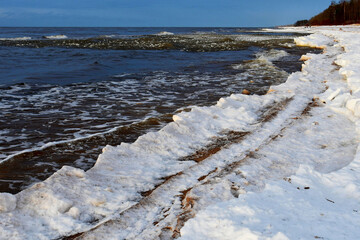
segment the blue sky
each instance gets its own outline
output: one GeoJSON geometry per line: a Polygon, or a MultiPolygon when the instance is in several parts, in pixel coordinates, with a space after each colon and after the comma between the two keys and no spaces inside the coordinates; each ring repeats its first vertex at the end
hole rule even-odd
{"type": "Polygon", "coordinates": [[[163,26],[188,27],[186,26],[217,27],[221,26],[228,27],[238,27],[273,26],[289,24],[293,23],[297,20],[306,19],[322,11],[330,5],[331,0],[303,0],[299,1],[293,0],[56,0],[0,0],[0,26],[120,26],[163,26]]]}

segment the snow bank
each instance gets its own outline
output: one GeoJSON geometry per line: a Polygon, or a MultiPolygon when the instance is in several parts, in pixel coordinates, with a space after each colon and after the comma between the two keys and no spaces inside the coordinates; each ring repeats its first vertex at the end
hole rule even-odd
{"type": "Polygon", "coordinates": [[[178,161],[183,157],[192,153],[196,149],[209,143],[212,137],[224,133],[229,130],[245,132],[250,131],[255,127],[251,124],[257,120],[259,110],[266,106],[274,104],[274,99],[257,96],[233,95],[227,98],[220,99],[216,106],[208,107],[195,107],[189,112],[183,112],[174,116],[174,121],[158,132],[152,132],[139,137],[135,143],[131,144],[123,143],[117,147],[108,146],[104,148],[94,167],[87,172],[70,167],[65,166],[45,181],[37,184],[17,194],[17,206],[14,211],[0,214],[0,238],[7,239],[47,239],[78,232],[103,220],[115,213],[128,209],[142,198],[140,193],[153,189],[162,179],[177,173],[195,164],[193,161],[178,161]]]}
{"type": "Polygon", "coordinates": [[[16,197],[14,195],[7,193],[0,193],[0,213],[3,212],[8,212],[13,211],[16,207],[16,197]]]}
{"type": "MultiPolygon", "coordinates": [[[[113,238],[118,239],[157,239],[162,229],[171,229],[175,235],[181,226],[181,219],[188,215],[193,216],[206,207],[217,202],[229,200],[246,192],[260,192],[270,179],[279,179],[290,176],[295,173],[301,164],[309,164],[324,172],[332,171],[343,167],[353,160],[357,136],[353,134],[354,130],[353,124],[346,116],[330,114],[326,108],[316,108],[317,112],[307,112],[308,103],[323,104],[319,98],[328,98],[329,92],[322,94],[326,89],[325,81],[330,80],[344,84],[333,63],[342,49],[338,47],[327,48],[326,54],[308,54],[309,60],[304,63],[302,71],[290,75],[286,83],[272,87],[266,96],[251,96],[233,95],[229,98],[221,99],[216,106],[224,108],[235,106],[248,106],[259,102],[246,112],[258,113],[260,119],[260,109],[264,110],[278,105],[279,112],[271,116],[269,121],[262,122],[256,121],[252,123],[254,129],[248,129],[251,133],[237,144],[232,144],[225,147],[202,162],[183,170],[181,175],[153,193],[150,198],[146,199],[149,204],[132,207],[114,223],[103,225],[84,235],[83,239],[113,238]],[[188,192],[182,201],[176,196],[183,196],[184,192],[188,192]],[[244,100],[238,101],[238,97],[244,100]],[[147,216],[142,218],[137,216],[147,216]]],[[[187,126],[198,126],[191,131],[199,133],[198,127],[209,128],[208,121],[202,121],[202,115],[198,115],[197,120],[200,124],[183,122],[187,126]]],[[[235,232],[243,237],[255,237],[251,230],[233,228],[235,232]]],[[[174,117],[177,123],[181,123],[186,119],[174,117]]],[[[229,229],[219,229],[220,233],[229,232],[229,229]]],[[[335,97],[332,101],[337,104],[341,101],[335,97]]],[[[245,112],[233,112],[237,117],[245,112]]],[[[191,231],[188,236],[194,236],[198,233],[191,231]]],[[[280,232],[276,237],[285,237],[280,232]]],[[[191,111],[188,116],[196,117],[191,111]]],[[[161,139],[160,143],[170,138],[161,139]]]]}
{"type": "MultiPolygon", "coordinates": [[[[261,170],[261,165],[245,166],[239,169],[246,180],[241,180],[243,189],[238,198],[229,201],[216,203],[197,213],[196,217],[188,221],[181,230],[182,239],[357,239],[360,235],[359,225],[360,221],[359,207],[360,199],[360,178],[359,113],[360,68],[359,63],[360,42],[354,40],[360,38],[360,27],[320,27],[311,29],[315,34],[306,37],[296,38],[295,43],[304,46],[321,47],[331,56],[334,48],[342,49],[342,53],[336,54],[335,58],[328,59],[339,67],[332,70],[333,74],[325,75],[323,81],[326,85],[326,91],[314,96],[318,107],[311,110],[310,115],[283,133],[281,138],[258,152],[261,157],[258,160],[259,164],[266,165],[268,160],[273,158],[271,165],[261,170]],[[300,164],[294,173],[286,175],[290,168],[296,166],[296,162],[300,164]]],[[[315,56],[308,55],[304,66],[313,67],[322,62],[313,60],[315,56]]],[[[307,68],[303,66],[302,75],[298,80],[309,81],[307,68]]],[[[324,74],[320,65],[318,75],[324,74]]],[[[291,75],[287,83],[293,79],[291,75]]],[[[308,30],[302,27],[301,31],[308,30]]]]}
{"type": "Polygon", "coordinates": [[[334,41],[330,38],[324,35],[320,34],[312,34],[312,35],[296,38],[295,41],[296,45],[323,49],[332,44],[333,42],[334,41]]]}

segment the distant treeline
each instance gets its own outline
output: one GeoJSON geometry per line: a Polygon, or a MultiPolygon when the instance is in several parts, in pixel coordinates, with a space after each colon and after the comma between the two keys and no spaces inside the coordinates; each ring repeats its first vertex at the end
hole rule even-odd
{"type": "Polygon", "coordinates": [[[349,24],[360,23],[360,0],[342,0],[338,2],[332,1],[330,6],[326,10],[310,19],[309,21],[305,20],[302,20],[295,23],[296,26],[313,25],[340,25],[349,24]]]}

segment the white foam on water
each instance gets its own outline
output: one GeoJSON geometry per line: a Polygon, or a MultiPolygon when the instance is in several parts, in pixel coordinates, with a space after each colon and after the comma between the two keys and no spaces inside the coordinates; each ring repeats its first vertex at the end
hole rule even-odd
{"type": "MultiPolygon", "coordinates": [[[[266,64],[270,66],[274,66],[272,62],[280,59],[289,55],[286,51],[282,50],[272,49],[270,50],[261,52],[256,54],[256,59],[248,61],[245,61],[245,63],[253,62],[254,63],[260,63],[266,64]]],[[[244,64],[242,63],[240,64],[236,64],[232,66],[235,69],[242,69],[244,68],[244,64]]]]}
{"type": "Polygon", "coordinates": [[[166,31],[164,31],[154,34],[155,35],[161,36],[174,35],[174,33],[166,31]]]}
{"type": "Polygon", "coordinates": [[[196,31],[190,34],[201,35],[214,35],[217,33],[214,31],[196,31]]]}
{"type": "Polygon", "coordinates": [[[98,37],[103,38],[115,38],[119,36],[120,35],[111,34],[109,35],[101,35],[98,37]]]}
{"type": "Polygon", "coordinates": [[[12,41],[25,40],[30,40],[33,38],[29,37],[16,37],[14,38],[0,38],[0,40],[8,40],[12,41]]]}
{"type": "Polygon", "coordinates": [[[55,40],[60,39],[65,39],[69,38],[65,35],[61,34],[60,35],[56,35],[42,36],[44,37],[42,38],[55,40]]]}
{"type": "MultiPolygon", "coordinates": [[[[289,55],[286,51],[282,50],[271,49],[271,50],[261,52],[256,54],[256,58],[252,60],[248,60],[243,62],[243,63],[232,65],[232,68],[239,70],[243,70],[245,71],[236,75],[236,79],[242,81],[246,81],[251,84],[258,83],[263,84],[267,82],[271,82],[273,84],[278,84],[284,81],[289,75],[288,73],[274,65],[273,62],[278,60],[289,55]]],[[[264,86],[264,90],[267,89],[267,86],[264,86]]]]}
{"type": "Polygon", "coordinates": [[[237,41],[247,41],[254,42],[270,40],[285,39],[291,39],[295,38],[290,36],[286,36],[268,35],[264,35],[258,36],[260,35],[253,35],[246,34],[242,35],[234,35],[236,36],[235,39],[237,41]]]}

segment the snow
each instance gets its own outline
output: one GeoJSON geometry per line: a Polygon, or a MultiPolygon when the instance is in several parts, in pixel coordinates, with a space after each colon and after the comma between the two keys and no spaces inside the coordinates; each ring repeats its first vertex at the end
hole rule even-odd
{"type": "MultiPolygon", "coordinates": [[[[292,73],[285,83],[272,87],[265,96],[235,94],[219,100],[216,105],[209,107],[193,107],[190,112],[183,111],[173,117],[173,121],[159,131],[145,134],[132,144],[123,143],[116,147],[108,146],[104,148],[94,167],[86,172],[82,170],[66,166],[44,181],[15,195],[0,193],[0,239],[52,239],[82,232],[86,232],[82,239],[148,239],[169,238],[174,234],[180,233],[182,239],[357,239],[360,234],[359,226],[360,180],[360,149],[359,145],[360,123],[360,73],[358,64],[360,44],[352,39],[359,39],[360,27],[334,27],[279,29],[275,31],[295,31],[313,33],[309,36],[296,38],[295,42],[300,45],[324,48],[324,54],[307,54],[301,72],[292,73]],[[200,161],[193,154],[214,143],[223,145],[200,161]],[[231,134],[242,136],[231,140],[231,134]]],[[[275,59],[285,54],[276,50],[273,55],[275,59]]]]}
{"type": "Polygon", "coordinates": [[[7,193],[0,193],[0,213],[3,212],[8,212],[13,211],[16,207],[16,197],[14,195],[7,193]]]}
{"type": "Polygon", "coordinates": [[[321,34],[316,33],[311,35],[297,38],[295,40],[296,45],[301,46],[305,46],[309,47],[318,48],[324,49],[325,48],[333,43],[333,41],[331,38],[321,34]]]}
{"type": "MultiPolygon", "coordinates": [[[[355,62],[359,60],[358,48],[360,44],[352,40],[359,38],[360,28],[343,27],[340,31],[334,27],[326,27],[312,28],[316,33],[310,36],[297,38],[295,41],[298,45],[325,48],[325,52],[329,52],[332,47],[342,48],[346,52],[336,55],[334,63],[339,65],[339,77],[325,78],[327,89],[324,93],[317,95],[318,101],[324,105],[317,109],[313,109],[309,119],[295,128],[284,133],[283,140],[279,140],[274,144],[270,144],[260,153],[267,156],[258,161],[268,160],[275,154],[275,159],[286,158],[287,169],[297,160],[300,164],[294,174],[284,175],[279,174],[274,180],[270,180],[275,176],[267,176],[264,181],[258,179],[260,175],[265,175],[268,169],[261,172],[255,166],[248,166],[241,169],[247,180],[257,182],[250,187],[246,187],[237,199],[223,202],[218,202],[197,213],[195,217],[187,222],[181,230],[181,239],[358,239],[360,235],[359,225],[360,221],[359,206],[360,200],[360,179],[359,175],[360,167],[360,152],[358,132],[359,133],[359,99],[357,93],[360,89],[356,84],[360,79],[359,68],[355,62]],[[331,154],[326,156],[319,151],[313,151],[310,146],[322,145],[323,150],[331,148],[331,154]],[[337,117],[341,121],[333,121],[337,117]],[[301,127],[304,131],[300,134],[301,127]],[[353,137],[346,139],[349,135],[353,137]]],[[[307,69],[303,68],[302,72],[307,74],[307,69]]],[[[309,62],[314,56],[306,58],[309,62]]]]}
{"type": "Polygon", "coordinates": [[[287,181],[270,181],[260,193],[252,192],[241,195],[237,199],[213,205],[202,211],[193,219],[189,220],[181,231],[182,239],[281,239],[357,239],[360,235],[359,225],[360,221],[359,210],[359,193],[354,184],[360,183],[354,179],[348,179],[350,168],[344,169],[336,173],[322,174],[307,166],[301,165],[296,175],[290,177],[291,183],[287,181]]]}

